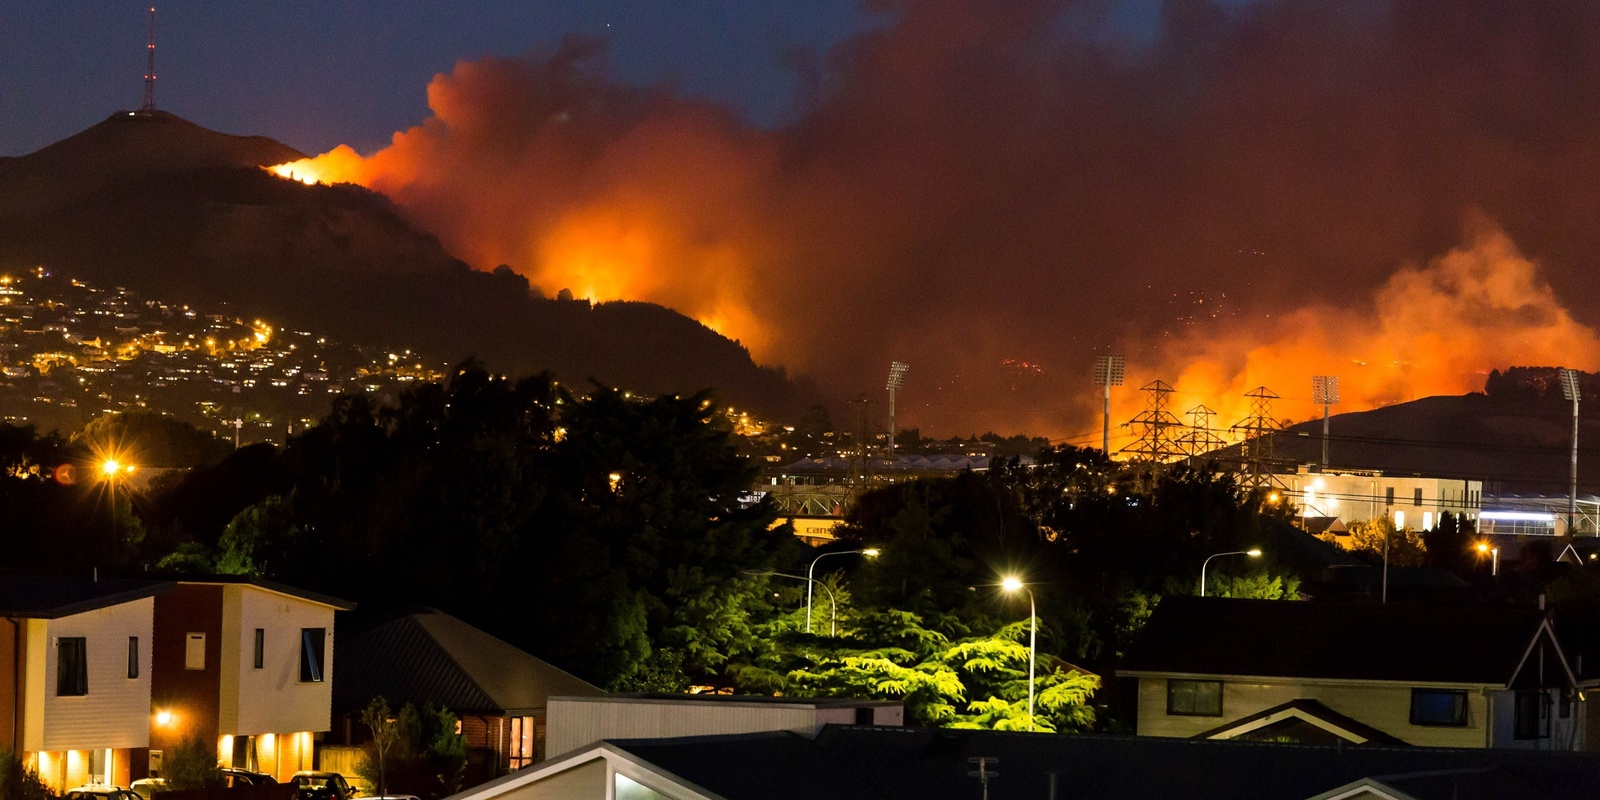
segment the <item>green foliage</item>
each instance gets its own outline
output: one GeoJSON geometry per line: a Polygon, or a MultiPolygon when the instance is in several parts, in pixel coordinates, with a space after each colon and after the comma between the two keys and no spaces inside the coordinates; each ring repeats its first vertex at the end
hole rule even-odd
{"type": "Polygon", "coordinates": [[[449,795],[459,791],[467,760],[465,737],[456,732],[457,718],[447,710],[430,706],[420,709],[409,703],[396,712],[391,710],[383,697],[373,698],[362,712],[362,720],[373,736],[365,745],[365,757],[357,768],[358,775],[383,794],[395,793],[434,797],[449,795]]]}
{"type": "Polygon", "coordinates": [[[197,736],[191,736],[186,738],[167,755],[163,769],[163,776],[172,790],[205,789],[220,788],[223,784],[223,777],[218,765],[217,755],[213,747],[197,736]]]}
{"type": "Polygon", "coordinates": [[[1207,596],[1268,600],[1299,600],[1300,577],[1290,574],[1273,574],[1263,571],[1239,575],[1212,574],[1208,576],[1207,596]]]}
{"type": "Polygon", "coordinates": [[[125,462],[148,468],[188,468],[217,462],[231,450],[231,444],[176,417],[149,411],[129,411],[104,414],[89,422],[75,438],[98,455],[118,457],[125,462]]]}
{"type": "Polygon", "coordinates": [[[1404,567],[1424,566],[1427,561],[1427,548],[1422,535],[1410,529],[1397,530],[1392,520],[1385,515],[1373,519],[1353,523],[1350,527],[1349,541],[1344,547],[1374,563],[1383,561],[1386,543],[1388,550],[1388,562],[1391,566],[1404,567]]]}
{"type": "Polygon", "coordinates": [[[0,800],[51,800],[53,795],[34,769],[26,766],[15,751],[0,748],[0,800]]]}
{"type": "Polygon", "coordinates": [[[273,573],[275,565],[294,562],[299,554],[295,550],[303,538],[294,517],[290,499],[280,495],[267,498],[258,504],[239,512],[224,530],[219,541],[220,552],[216,558],[214,570],[217,574],[259,577],[273,573]]]}

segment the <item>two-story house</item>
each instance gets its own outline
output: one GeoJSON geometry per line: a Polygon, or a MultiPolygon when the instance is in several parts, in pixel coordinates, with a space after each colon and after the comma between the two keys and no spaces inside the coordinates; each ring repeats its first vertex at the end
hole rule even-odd
{"type": "Polygon", "coordinates": [[[1119,676],[1138,680],[1137,734],[1148,736],[1300,742],[1310,744],[1372,744],[1573,750],[1582,748],[1582,718],[1574,676],[1543,610],[1485,606],[1444,607],[1246,600],[1180,597],[1164,598],[1140,633],[1119,676]]]}
{"type": "Polygon", "coordinates": [[[56,793],[89,783],[128,783],[133,756],[148,744],[152,670],[151,653],[154,599],[173,586],[153,582],[5,576],[0,577],[0,615],[6,621],[0,632],[0,746],[18,753],[56,793]]]}
{"type": "Polygon", "coordinates": [[[314,734],[330,729],[333,670],[334,612],[354,607],[347,602],[265,580],[216,578],[199,581],[181,581],[154,602],[153,679],[148,707],[149,750],[135,758],[135,776],[160,776],[166,755],[191,736],[215,747],[220,765],[267,773],[285,781],[297,771],[314,768],[314,734]]]}

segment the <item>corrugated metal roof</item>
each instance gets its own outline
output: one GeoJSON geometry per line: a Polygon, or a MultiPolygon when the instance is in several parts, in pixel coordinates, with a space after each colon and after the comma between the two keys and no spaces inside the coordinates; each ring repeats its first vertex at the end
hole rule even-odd
{"type": "Polygon", "coordinates": [[[353,711],[364,707],[374,697],[383,696],[393,708],[408,703],[441,706],[455,712],[497,716],[530,714],[544,710],[549,696],[591,696],[603,694],[600,689],[446,613],[430,609],[402,615],[336,642],[334,704],[338,711],[353,711]]]}

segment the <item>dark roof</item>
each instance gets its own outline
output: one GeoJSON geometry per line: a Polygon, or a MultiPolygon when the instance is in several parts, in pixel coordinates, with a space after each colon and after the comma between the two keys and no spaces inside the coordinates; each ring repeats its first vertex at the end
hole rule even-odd
{"type": "Polygon", "coordinates": [[[1235,738],[1228,733],[1242,729],[1259,720],[1268,718],[1292,710],[1300,713],[1296,716],[1311,717],[1324,721],[1341,730],[1353,734],[1365,740],[1362,744],[1394,746],[1408,746],[1407,742],[1352,718],[1337,712],[1317,700],[1307,699],[1296,699],[1226,723],[1192,737],[1196,739],[1235,738]]]}
{"type": "Polygon", "coordinates": [[[381,694],[394,708],[406,703],[439,705],[454,712],[500,716],[542,712],[550,696],[593,696],[602,694],[600,689],[444,612],[430,609],[403,614],[358,633],[340,637],[335,646],[334,708],[339,711],[356,711],[381,694]]]}
{"type": "Polygon", "coordinates": [[[1421,800],[1523,797],[1551,800],[1588,797],[1600,782],[1600,754],[1477,749],[1361,747],[1323,747],[1232,741],[827,725],[815,741],[787,732],[671,739],[610,741],[610,745],[728,800],[810,800],[817,797],[850,800],[969,800],[980,795],[978,780],[968,775],[978,756],[997,758],[989,792],[990,800],[1033,800],[1047,796],[1049,773],[1056,773],[1060,797],[1076,800],[1175,797],[1191,800],[1233,800],[1240,797],[1305,798],[1369,777],[1386,776],[1421,800]],[[1527,787],[1508,795],[1486,793],[1485,788],[1527,787]]]}
{"type": "Polygon", "coordinates": [[[353,602],[265,579],[248,576],[209,575],[202,578],[178,578],[176,582],[195,584],[220,584],[249,585],[332,607],[339,610],[354,610],[357,606],[353,602]]]}
{"type": "Polygon", "coordinates": [[[1543,610],[1503,607],[1453,607],[1273,601],[1169,596],[1159,604],[1145,627],[1139,632],[1122,671],[1338,679],[1490,684],[1508,685],[1545,619],[1543,610]]]}
{"type": "Polygon", "coordinates": [[[53,619],[153,596],[172,589],[174,584],[163,582],[126,580],[94,580],[86,578],[70,578],[0,575],[0,616],[22,618],[53,619]]]}
{"type": "Polygon", "coordinates": [[[741,695],[702,693],[696,694],[631,692],[607,694],[594,699],[612,702],[651,701],[677,703],[784,705],[837,708],[853,708],[903,705],[902,701],[891,701],[857,698],[769,696],[765,695],[741,695]]]}

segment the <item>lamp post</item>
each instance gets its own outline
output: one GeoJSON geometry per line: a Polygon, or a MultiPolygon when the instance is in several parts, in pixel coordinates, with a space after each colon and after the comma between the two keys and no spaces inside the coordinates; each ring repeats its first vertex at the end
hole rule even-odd
{"type": "Polygon", "coordinates": [[[1026,590],[1030,601],[1030,613],[1029,624],[1030,630],[1029,647],[1028,694],[1028,728],[1030,732],[1034,730],[1035,680],[1037,622],[1035,597],[1031,589],[1018,578],[1012,576],[1003,578],[1001,585],[1003,590],[1013,594],[1019,590],[1026,590]]]}
{"type": "Polygon", "coordinates": [[[1205,575],[1207,566],[1211,560],[1219,557],[1233,555],[1246,555],[1252,558],[1261,557],[1262,551],[1258,548],[1253,548],[1247,551],[1231,551],[1212,555],[1204,560],[1200,577],[1200,597],[1206,597],[1206,584],[1205,575]]]}
{"type": "Polygon", "coordinates": [[[889,397],[889,423],[888,458],[892,461],[894,457],[896,428],[896,391],[903,388],[906,374],[910,366],[905,362],[892,361],[886,387],[889,397]]]}
{"type": "Polygon", "coordinates": [[[857,550],[843,551],[821,554],[812,560],[804,580],[808,581],[807,590],[806,615],[806,632],[811,633],[812,609],[812,603],[813,597],[812,586],[815,582],[813,576],[816,563],[826,557],[838,555],[861,554],[870,558],[879,555],[881,551],[876,548],[867,548],[857,550]]]}
{"type": "Polygon", "coordinates": [[[1477,545],[1477,549],[1480,554],[1492,555],[1492,568],[1491,577],[1497,578],[1498,572],[1498,547],[1493,547],[1486,543],[1481,543],[1477,545]]]}
{"type": "MultiPolygon", "coordinates": [[[[771,571],[754,571],[746,570],[743,574],[755,576],[781,577],[813,583],[814,581],[803,576],[771,571]]],[[[831,607],[833,612],[830,630],[830,635],[837,636],[837,605],[830,587],[822,583],[823,589],[829,593],[831,607]]]]}

